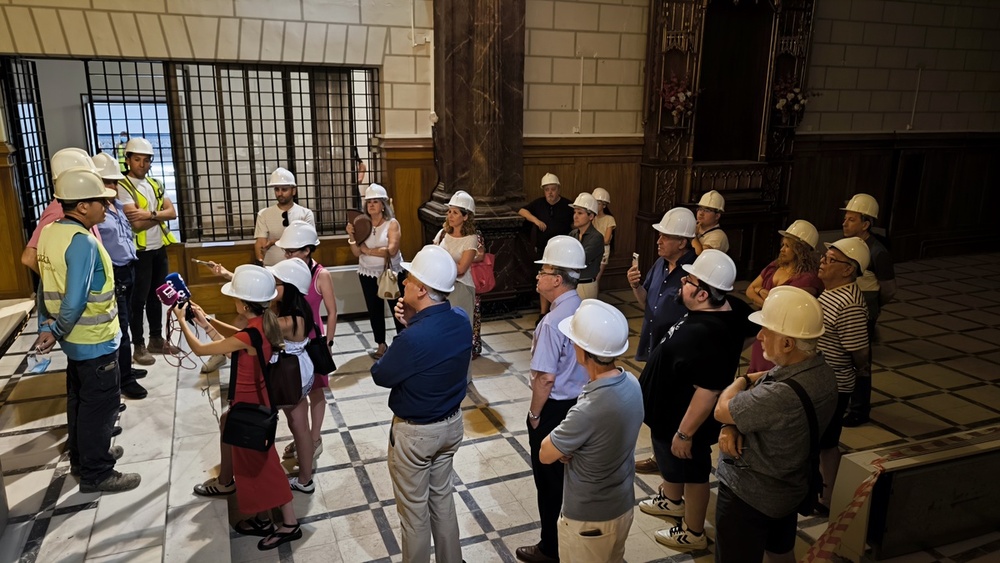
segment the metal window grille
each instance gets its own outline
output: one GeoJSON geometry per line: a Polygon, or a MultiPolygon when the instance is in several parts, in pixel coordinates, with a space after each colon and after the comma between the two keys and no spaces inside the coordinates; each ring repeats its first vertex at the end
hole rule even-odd
{"type": "Polygon", "coordinates": [[[50,180],[49,160],[35,63],[27,60],[4,58],[0,69],[6,124],[9,139],[15,150],[13,154],[13,167],[20,197],[24,228],[29,235],[34,229],[43,210],[53,199],[52,184],[50,180]]]}
{"type": "MultiPolygon", "coordinates": [[[[173,203],[178,204],[178,197],[173,148],[171,144],[171,125],[168,115],[168,94],[163,72],[163,64],[158,62],[104,61],[86,61],[88,92],[84,98],[85,113],[92,153],[104,152],[123,162],[125,143],[121,141],[122,133],[126,138],[141,137],[150,142],[154,152],[152,164],[148,176],[162,184],[166,195],[173,203]]],[[[176,235],[181,224],[176,220],[167,224],[176,235]]]]}
{"type": "MultiPolygon", "coordinates": [[[[186,241],[223,241],[252,238],[257,212],[275,203],[272,189],[266,187],[270,173],[281,165],[296,174],[298,203],[314,211],[320,235],[342,233],[348,207],[360,207],[360,189],[380,177],[380,161],[370,149],[370,138],[380,133],[378,70],[272,65],[98,62],[88,63],[91,107],[100,110],[97,101],[136,112],[153,112],[156,116],[154,134],[163,153],[161,176],[169,185],[168,193],[178,208],[180,237],[186,241]],[[168,118],[160,117],[160,106],[165,102],[168,118]],[[138,77],[127,76],[134,66],[138,77]]],[[[118,114],[103,118],[95,113],[89,115],[98,147],[111,151],[119,130],[128,128],[117,124],[118,114]]]]}

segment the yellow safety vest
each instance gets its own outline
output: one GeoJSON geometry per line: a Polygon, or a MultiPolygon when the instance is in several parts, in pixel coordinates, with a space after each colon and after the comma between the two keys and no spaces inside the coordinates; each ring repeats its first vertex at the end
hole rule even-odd
{"type": "Polygon", "coordinates": [[[54,222],[44,228],[40,237],[37,250],[41,281],[41,289],[43,302],[51,317],[58,315],[66,292],[67,274],[66,252],[75,234],[82,234],[93,239],[96,244],[105,274],[105,280],[103,286],[97,290],[90,289],[84,312],[70,332],[63,338],[67,342],[84,345],[104,343],[116,339],[119,328],[112,261],[104,248],[91,233],[76,223],[54,222]]]}
{"type": "Polygon", "coordinates": [[[126,143],[119,143],[116,147],[116,153],[120,168],[122,174],[127,174],[128,169],[127,166],[125,152],[126,147],[126,143]]]}
{"type": "MultiPolygon", "coordinates": [[[[119,181],[119,185],[126,189],[135,202],[138,208],[146,209],[148,201],[145,197],[142,192],[135,187],[128,176],[119,181]]],[[[144,179],[153,187],[156,198],[156,211],[162,210],[164,198],[164,191],[160,184],[151,178],[148,177],[144,179]]],[[[161,222],[159,225],[161,230],[163,246],[178,242],[168,228],[166,224],[161,222]]],[[[138,251],[144,251],[146,248],[146,242],[147,230],[143,229],[139,231],[135,231],[135,243],[138,251]]]]}

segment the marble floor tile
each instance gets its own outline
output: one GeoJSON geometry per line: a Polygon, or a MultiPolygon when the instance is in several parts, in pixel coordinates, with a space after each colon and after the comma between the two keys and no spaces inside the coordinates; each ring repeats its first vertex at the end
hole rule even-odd
{"type": "Polygon", "coordinates": [[[210,563],[230,560],[229,514],[228,503],[224,500],[219,499],[178,506],[169,506],[167,513],[163,561],[167,563],[210,563]]]}
{"type": "Polygon", "coordinates": [[[138,488],[128,492],[102,495],[97,510],[97,514],[88,549],[88,557],[102,556],[156,546],[162,546],[165,531],[170,459],[164,458],[130,464],[119,464],[116,469],[122,472],[139,472],[144,479],[138,488]]]}
{"type": "Polygon", "coordinates": [[[94,509],[86,509],[74,513],[52,517],[46,531],[45,539],[38,553],[37,561],[82,562],[86,559],[90,532],[94,524],[96,512],[94,509]]]}
{"type": "Polygon", "coordinates": [[[153,546],[153,547],[101,557],[89,558],[85,561],[88,563],[157,563],[163,561],[163,552],[164,550],[162,546],[153,546]]]}
{"type": "Polygon", "coordinates": [[[209,500],[205,497],[201,497],[193,493],[194,486],[218,475],[218,468],[220,461],[220,435],[216,432],[192,436],[178,437],[173,441],[170,471],[170,487],[168,495],[168,507],[177,507],[190,504],[200,504],[209,500]]]}
{"type": "Polygon", "coordinates": [[[58,398],[39,400],[24,403],[4,404],[0,409],[0,428],[4,434],[18,431],[35,430],[55,426],[63,426],[67,424],[66,413],[66,398],[58,398]]]}
{"type": "Polygon", "coordinates": [[[33,520],[19,522],[9,522],[4,529],[0,530],[0,561],[8,561],[12,562],[21,560],[22,552],[31,530],[35,523],[33,520]]]}
{"type": "Polygon", "coordinates": [[[898,369],[898,372],[913,377],[934,388],[940,388],[944,389],[958,387],[978,383],[979,379],[966,376],[951,369],[935,364],[922,364],[922,365],[907,367],[898,369]]]}
{"type": "Polygon", "coordinates": [[[5,472],[32,467],[43,466],[52,463],[56,463],[60,458],[65,447],[67,428],[57,428],[44,432],[36,432],[0,437],[0,458],[5,472]]]}
{"type": "Polygon", "coordinates": [[[36,375],[24,374],[12,392],[8,397],[8,401],[21,401],[38,398],[62,397],[66,395],[67,390],[65,372],[57,371],[36,375]]]}
{"type": "Polygon", "coordinates": [[[3,483],[6,490],[10,517],[25,516],[33,515],[39,512],[48,487],[55,473],[55,469],[42,469],[42,470],[3,476],[3,483]]]}

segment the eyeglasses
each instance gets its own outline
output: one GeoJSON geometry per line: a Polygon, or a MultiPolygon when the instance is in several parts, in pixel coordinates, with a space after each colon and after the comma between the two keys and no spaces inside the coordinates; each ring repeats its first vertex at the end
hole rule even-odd
{"type": "Polygon", "coordinates": [[[539,270],[536,277],[540,277],[548,275],[549,276],[560,276],[561,274],[553,272],[547,272],[543,270],[539,270]]]}
{"type": "Polygon", "coordinates": [[[706,207],[698,207],[696,211],[701,212],[717,213],[719,212],[715,209],[706,207]]]}
{"type": "Polygon", "coordinates": [[[700,289],[700,285],[699,284],[692,281],[691,281],[689,276],[683,276],[681,279],[682,284],[686,284],[691,285],[699,289],[700,289]]]}
{"type": "Polygon", "coordinates": [[[305,251],[305,247],[302,248],[292,249],[284,249],[284,255],[286,258],[292,256],[292,255],[301,252],[305,251]]]}
{"type": "MultiPolygon", "coordinates": [[[[284,211],[283,213],[282,211],[282,224],[285,228],[289,226],[288,211],[284,211]]],[[[287,255],[287,250],[286,253],[287,255]]]]}
{"type": "Polygon", "coordinates": [[[852,266],[854,264],[850,261],[839,260],[832,257],[826,254],[824,254],[820,257],[820,261],[826,263],[840,263],[852,266]]]}

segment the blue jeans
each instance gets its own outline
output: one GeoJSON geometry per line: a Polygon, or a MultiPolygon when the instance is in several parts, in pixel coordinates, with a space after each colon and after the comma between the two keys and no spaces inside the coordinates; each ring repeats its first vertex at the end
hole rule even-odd
{"type": "Polygon", "coordinates": [[[67,448],[70,453],[70,464],[80,468],[81,481],[96,484],[111,476],[116,461],[110,453],[111,434],[120,403],[119,370],[116,351],[88,360],[67,360],[67,409],[68,429],[67,448]]]}

